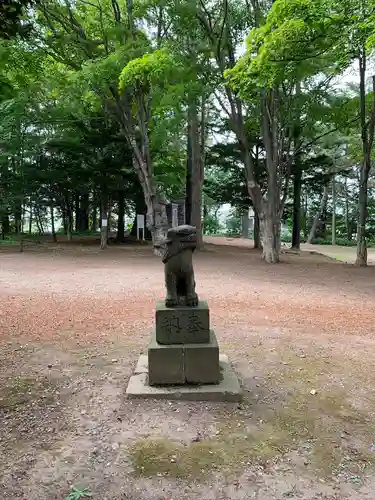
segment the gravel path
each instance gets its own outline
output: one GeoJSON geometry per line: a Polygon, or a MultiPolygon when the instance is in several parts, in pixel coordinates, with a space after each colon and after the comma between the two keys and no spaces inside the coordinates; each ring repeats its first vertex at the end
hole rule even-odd
{"type": "MultiPolygon", "coordinates": [[[[0,455],[7,457],[0,467],[0,483],[4,499],[47,500],[65,498],[72,484],[88,485],[99,500],[220,499],[258,498],[264,500],[289,498],[316,499],[374,499],[372,475],[359,474],[346,465],[335,479],[317,478],[313,459],[293,450],[290,444],[280,459],[252,460],[241,447],[231,463],[229,476],[217,468],[208,483],[191,476],[181,479],[159,462],[157,471],[134,477],[129,443],[142,443],[144,439],[162,438],[188,446],[197,434],[216,441],[222,427],[252,430],[259,433],[265,421],[276,427],[273,415],[290,397],[297,402],[302,390],[311,405],[310,389],[317,389],[316,407],[302,410],[309,413],[327,411],[325,393],[330,394],[330,412],[336,411],[336,396],[345,411],[366,412],[361,421],[357,415],[338,423],[338,436],[347,430],[351,448],[367,448],[375,439],[367,430],[366,421],[374,418],[375,398],[372,373],[375,356],[373,329],[375,313],[374,268],[358,269],[315,255],[285,255],[280,265],[270,267],[261,261],[258,253],[245,248],[210,246],[195,256],[197,289],[201,298],[209,301],[212,321],[222,350],[229,355],[248,395],[241,407],[183,404],[153,403],[128,402],[122,394],[138,356],[146,348],[153,323],[155,300],[163,296],[163,270],[159,260],[152,256],[149,248],[113,247],[102,253],[91,247],[66,247],[62,246],[23,253],[7,252],[0,255],[0,352],[3,362],[0,368],[0,437],[0,455]],[[15,375],[27,386],[20,405],[17,397],[20,385],[14,388],[15,375]],[[47,411],[41,406],[46,393],[52,398],[47,411]],[[349,479],[358,475],[359,481],[349,479]]],[[[225,452],[230,456],[241,438],[225,452]]],[[[150,460],[150,443],[143,453],[150,460]]],[[[180,449],[176,454],[189,460],[180,449]]]]}

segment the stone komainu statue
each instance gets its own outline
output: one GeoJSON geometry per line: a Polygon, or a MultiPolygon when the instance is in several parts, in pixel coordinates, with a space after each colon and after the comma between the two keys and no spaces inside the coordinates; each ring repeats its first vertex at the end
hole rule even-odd
{"type": "Polygon", "coordinates": [[[165,282],[167,294],[165,301],[166,307],[173,307],[179,305],[185,305],[189,307],[196,307],[198,304],[198,297],[195,291],[195,283],[192,256],[193,252],[196,248],[196,228],[189,225],[182,225],[168,230],[167,238],[163,243],[165,247],[165,251],[162,260],[165,267],[165,282]]]}

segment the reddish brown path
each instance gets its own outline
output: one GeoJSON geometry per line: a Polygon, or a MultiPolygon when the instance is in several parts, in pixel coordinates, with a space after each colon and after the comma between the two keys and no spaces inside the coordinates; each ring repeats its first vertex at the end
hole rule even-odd
{"type": "MultiPolygon", "coordinates": [[[[9,253],[1,254],[0,267],[1,291],[0,337],[13,339],[25,335],[30,338],[53,338],[68,335],[87,337],[112,334],[136,336],[153,322],[153,305],[156,298],[164,296],[163,269],[158,259],[152,255],[149,248],[111,248],[102,253],[96,248],[75,247],[56,249],[41,252],[9,253]]],[[[209,245],[206,250],[195,257],[198,288],[201,297],[209,299],[214,323],[222,330],[236,322],[238,328],[275,326],[309,330],[319,328],[322,333],[371,333],[375,315],[374,268],[355,269],[318,256],[303,254],[299,256],[284,256],[284,264],[269,266],[262,262],[258,253],[242,248],[232,248],[209,245]]]]}
{"type": "MultiPolygon", "coordinates": [[[[349,264],[353,264],[356,259],[356,247],[348,247],[336,245],[323,245],[301,244],[301,250],[311,252],[316,252],[349,264]]],[[[253,248],[254,242],[251,240],[240,238],[233,238],[210,236],[205,236],[204,239],[206,243],[224,246],[231,246],[253,248]]],[[[368,265],[375,265],[375,248],[368,248],[368,265]]]]}
{"type": "Polygon", "coordinates": [[[12,249],[0,253],[0,498],[6,500],[62,500],[68,497],[71,486],[88,487],[93,499],[108,500],[247,500],[282,500],[287,497],[302,500],[374,500],[375,481],[372,473],[375,407],[374,370],[375,267],[359,269],[316,254],[284,255],[281,264],[273,266],[265,264],[258,253],[246,247],[208,245],[194,256],[198,296],[209,301],[211,321],[222,351],[228,354],[244,390],[243,404],[221,404],[129,400],[123,395],[140,353],[146,351],[154,321],[155,300],[164,296],[163,266],[150,247],[113,246],[102,252],[96,246],[44,245],[25,249],[23,255],[12,249]]]}

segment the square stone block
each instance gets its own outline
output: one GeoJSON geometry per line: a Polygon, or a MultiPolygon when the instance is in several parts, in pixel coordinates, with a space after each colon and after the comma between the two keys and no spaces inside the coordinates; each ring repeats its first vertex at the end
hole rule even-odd
{"type": "Polygon", "coordinates": [[[166,307],[164,301],[158,301],[156,305],[156,339],[159,344],[165,344],[208,343],[210,339],[210,332],[209,328],[210,324],[208,303],[205,301],[200,301],[197,307],[193,307],[179,306],[171,308],[166,307]]]}
{"type": "Polygon", "coordinates": [[[155,332],[154,334],[148,348],[148,376],[150,385],[168,385],[185,384],[184,363],[184,354],[182,345],[164,345],[156,343],[155,332]]]}
{"type": "Polygon", "coordinates": [[[210,335],[210,342],[207,344],[192,344],[184,345],[185,380],[187,384],[219,384],[220,378],[219,349],[215,333],[211,330],[210,335]]]}

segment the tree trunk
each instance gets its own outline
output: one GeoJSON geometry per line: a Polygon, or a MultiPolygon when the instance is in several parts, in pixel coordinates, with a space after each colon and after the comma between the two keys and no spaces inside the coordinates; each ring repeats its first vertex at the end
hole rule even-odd
{"type": "Polygon", "coordinates": [[[307,192],[304,196],[303,209],[303,232],[305,240],[307,239],[308,235],[307,223],[308,213],[308,197],[307,192]]]}
{"type": "Polygon", "coordinates": [[[328,196],[328,187],[327,183],[324,187],[320,205],[319,210],[314,217],[313,222],[307,241],[307,243],[311,244],[316,235],[317,229],[319,225],[321,219],[325,211],[325,208],[327,204],[328,196]]]}
{"type": "Polygon", "coordinates": [[[80,228],[80,197],[78,193],[77,194],[76,192],[74,201],[75,221],[75,232],[79,232],[80,228]]]}
{"type": "Polygon", "coordinates": [[[353,234],[353,223],[350,217],[349,208],[349,196],[347,183],[347,179],[346,176],[344,180],[345,198],[345,222],[347,238],[350,242],[352,240],[353,234]]]}
{"type": "Polygon", "coordinates": [[[300,244],[301,222],[301,200],[302,178],[302,170],[300,165],[296,165],[293,182],[293,217],[292,240],[292,248],[300,251],[300,244]]]}
{"type": "Polygon", "coordinates": [[[96,232],[98,227],[98,208],[96,204],[94,204],[92,210],[92,215],[91,230],[92,232],[96,232]]]}
{"type": "MultiPolygon", "coordinates": [[[[279,98],[277,90],[272,89],[263,93],[262,100],[262,129],[266,154],[267,178],[267,198],[262,201],[262,206],[259,214],[261,227],[262,255],[263,259],[268,263],[275,263],[279,262],[280,247],[280,237],[281,217],[283,210],[282,203],[280,203],[280,183],[278,178],[279,156],[279,98]]],[[[285,182],[285,192],[287,189],[287,182],[285,182]]]]}
{"type": "Polygon", "coordinates": [[[247,239],[249,238],[249,210],[247,209],[245,210],[244,210],[241,216],[242,232],[242,238],[247,239]]]}
{"type": "Polygon", "coordinates": [[[117,236],[116,238],[118,242],[122,242],[124,241],[125,233],[125,226],[124,222],[125,212],[125,194],[123,190],[119,190],[118,193],[118,217],[117,232],[117,236]]]}
{"type": "Polygon", "coordinates": [[[39,234],[40,235],[44,234],[44,229],[40,214],[40,208],[37,204],[35,207],[35,216],[38,230],[39,234]]]}
{"type": "Polygon", "coordinates": [[[143,99],[138,96],[139,104],[139,108],[138,112],[139,116],[138,122],[141,132],[142,148],[139,148],[134,134],[125,127],[124,131],[133,153],[133,163],[134,169],[137,173],[144,195],[145,204],[147,208],[147,229],[151,232],[155,255],[161,256],[163,252],[162,247],[162,242],[165,238],[169,227],[165,204],[158,195],[151,156],[148,133],[148,120],[147,116],[150,112],[148,105],[143,99]]]}
{"type": "Polygon", "coordinates": [[[107,248],[108,244],[108,198],[107,193],[103,190],[101,194],[101,239],[100,248],[103,249],[107,248]]]}
{"type": "Polygon", "coordinates": [[[15,231],[18,236],[21,234],[22,218],[22,206],[19,204],[18,203],[15,209],[15,231]]]}
{"type": "Polygon", "coordinates": [[[24,205],[21,205],[21,218],[19,222],[19,229],[20,241],[20,245],[19,249],[20,253],[23,253],[24,249],[24,237],[23,233],[24,227],[24,219],[25,209],[24,205]]]}
{"type": "Polygon", "coordinates": [[[192,203],[192,162],[193,164],[192,155],[192,139],[190,131],[190,121],[188,121],[187,144],[187,158],[186,169],[185,190],[186,194],[185,195],[185,220],[186,224],[191,225],[192,203]]]}
{"type": "MultiPolygon", "coordinates": [[[[154,248],[154,254],[160,257],[163,253],[162,246],[167,234],[169,226],[166,210],[166,205],[158,196],[155,183],[155,179],[150,158],[148,158],[149,166],[145,163],[141,154],[133,137],[130,137],[133,151],[137,153],[134,162],[136,171],[143,191],[145,203],[147,208],[146,221],[146,226],[151,235],[154,248]]],[[[145,148],[148,149],[148,141],[145,148]]],[[[143,133],[147,136],[146,132],[143,133]]]]}
{"type": "Polygon", "coordinates": [[[57,239],[55,227],[54,207],[54,205],[53,200],[51,200],[50,207],[51,226],[52,237],[54,242],[57,243],[57,239]]]}
{"type": "Polygon", "coordinates": [[[254,248],[257,249],[262,249],[261,245],[260,228],[260,222],[257,210],[254,209],[254,248]]]}
{"type": "MultiPolygon", "coordinates": [[[[188,133],[190,137],[191,173],[190,185],[191,193],[191,213],[190,220],[191,225],[195,226],[197,231],[197,248],[201,248],[203,244],[202,227],[202,184],[203,180],[202,163],[200,143],[199,124],[197,101],[193,101],[189,104],[188,113],[188,133]]],[[[202,125],[204,128],[204,123],[202,125]]]]}
{"type": "Polygon", "coordinates": [[[9,234],[10,230],[10,224],[9,215],[5,215],[2,219],[2,239],[4,240],[7,234],[9,234]]]}
{"type": "MultiPolygon", "coordinates": [[[[302,180],[303,173],[301,161],[301,128],[300,117],[298,114],[292,127],[294,138],[294,151],[295,157],[294,161],[293,190],[293,216],[292,239],[292,248],[296,250],[300,250],[301,218],[301,202],[302,180]]],[[[299,79],[296,83],[295,91],[297,100],[300,98],[301,90],[301,85],[299,79]]]]}
{"type": "Polygon", "coordinates": [[[65,204],[66,222],[66,228],[67,240],[70,241],[72,240],[73,224],[73,211],[71,202],[67,193],[64,197],[65,204]]]}
{"type": "Polygon", "coordinates": [[[67,213],[66,208],[64,203],[63,202],[61,209],[62,220],[63,228],[64,235],[67,235],[68,231],[68,226],[67,213]]]}
{"type": "Polygon", "coordinates": [[[261,240],[262,244],[262,258],[268,263],[278,263],[280,259],[279,255],[280,253],[280,230],[281,224],[279,219],[274,218],[268,214],[268,216],[260,217],[261,240]]]}
{"type": "Polygon", "coordinates": [[[68,210],[68,214],[67,221],[68,222],[67,227],[67,239],[68,241],[72,241],[73,231],[73,214],[71,210],[68,210]]]}
{"type": "Polygon", "coordinates": [[[19,237],[19,242],[20,246],[19,247],[19,251],[22,253],[24,249],[23,239],[22,228],[22,205],[20,211],[20,216],[16,218],[16,233],[19,237]]]}
{"type": "Polygon", "coordinates": [[[332,236],[332,245],[336,245],[336,191],[335,176],[333,176],[332,179],[332,226],[331,230],[332,236]]]}
{"type": "Polygon", "coordinates": [[[367,181],[364,174],[363,169],[361,169],[360,180],[360,186],[358,206],[358,216],[357,239],[357,250],[356,265],[363,267],[367,266],[367,248],[366,231],[367,209],[367,181]]]}
{"type": "Polygon", "coordinates": [[[357,242],[357,251],[356,266],[367,266],[367,243],[366,230],[368,199],[368,179],[371,166],[371,154],[374,140],[375,118],[375,76],[372,77],[373,93],[373,99],[371,116],[369,125],[367,124],[366,107],[366,91],[365,87],[366,71],[366,55],[364,47],[363,52],[359,59],[360,73],[360,112],[363,158],[360,169],[358,209],[357,242]]]}
{"type": "Polygon", "coordinates": [[[82,232],[87,232],[89,229],[89,195],[90,194],[86,193],[82,195],[81,196],[80,202],[79,217],[79,231],[82,232]]]}
{"type": "Polygon", "coordinates": [[[30,203],[29,212],[29,219],[28,234],[31,235],[32,233],[32,229],[33,211],[33,207],[32,203],[30,203]]]}
{"type": "Polygon", "coordinates": [[[39,234],[40,236],[43,232],[43,230],[40,224],[40,218],[38,213],[38,209],[36,212],[36,218],[35,216],[37,228],[39,234]]]}
{"type": "Polygon", "coordinates": [[[153,199],[146,199],[147,211],[146,220],[147,218],[147,227],[151,233],[154,250],[155,255],[160,256],[163,254],[161,247],[163,241],[166,237],[167,232],[169,227],[165,204],[161,201],[160,202],[157,198],[153,199]]]}

